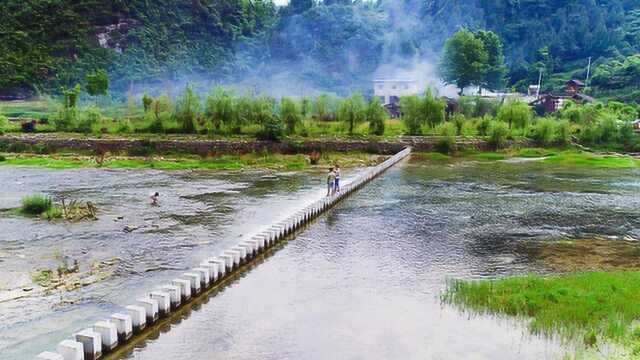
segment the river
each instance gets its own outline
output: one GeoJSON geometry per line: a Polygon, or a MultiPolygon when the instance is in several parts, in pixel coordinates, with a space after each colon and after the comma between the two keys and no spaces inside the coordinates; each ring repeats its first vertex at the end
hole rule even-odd
{"type": "MultiPolygon", "coordinates": [[[[394,168],[320,218],[280,250],[159,336],[128,354],[131,359],[330,359],[557,359],[568,347],[554,340],[529,335],[523,321],[465,313],[441,303],[439,298],[448,278],[483,278],[552,270],[532,256],[528,244],[603,235],[614,242],[624,237],[640,239],[640,183],[638,170],[609,170],[550,166],[535,162],[480,162],[468,161],[433,162],[415,159],[394,168]]],[[[6,305],[1,309],[0,350],[9,360],[33,353],[31,349],[54,348],[57,341],[163,281],[210,253],[236,242],[241,234],[275,220],[279,212],[301,206],[306,198],[319,196],[320,174],[282,174],[266,177],[261,172],[230,174],[84,170],[60,171],[18,168],[0,173],[0,182],[11,185],[0,206],[18,202],[25,189],[50,189],[51,193],[93,200],[109,211],[96,223],[86,224],[82,237],[64,227],[15,218],[0,219],[3,230],[17,240],[1,241],[2,267],[11,271],[27,266],[30,255],[40,259],[58,245],[67,256],[80,259],[113,256],[110,244],[118,242],[119,260],[116,275],[106,281],[74,292],[75,303],[55,306],[51,298],[14,301],[15,308],[6,305]],[[139,193],[161,187],[162,210],[149,208],[139,193]],[[124,223],[150,227],[127,234],[120,231],[124,223]],[[36,336],[23,335],[23,330],[35,331],[36,336]],[[30,303],[45,302],[49,306],[35,306],[30,303]],[[123,213],[126,221],[113,221],[123,213]]]]}

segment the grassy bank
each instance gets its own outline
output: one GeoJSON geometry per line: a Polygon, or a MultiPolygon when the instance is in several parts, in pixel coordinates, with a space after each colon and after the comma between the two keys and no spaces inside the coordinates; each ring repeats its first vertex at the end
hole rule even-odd
{"type": "Polygon", "coordinates": [[[56,169],[66,169],[88,167],[119,168],[150,168],[168,170],[202,169],[215,170],[235,170],[249,168],[260,168],[280,170],[302,170],[314,167],[327,167],[336,163],[344,167],[366,166],[378,163],[383,157],[360,152],[338,153],[323,153],[317,164],[312,165],[309,156],[302,154],[293,155],[273,154],[259,154],[255,153],[240,155],[227,155],[205,158],[194,156],[166,157],[117,157],[100,160],[94,157],[69,154],[63,155],[40,155],[14,154],[5,157],[4,161],[0,161],[0,166],[35,166],[56,169]]]}
{"type": "Polygon", "coordinates": [[[480,161],[498,161],[513,158],[540,158],[539,162],[544,164],[583,167],[606,168],[636,168],[640,167],[640,159],[624,155],[615,155],[592,153],[573,149],[535,148],[525,148],[521,149],[507,149],[496,152],[480,152],[466,151],[454,153],[453,155],[446,155],[439,153],[422,153],[414,155],[421,158],[434,161],[453,161],[459,159],[470,159],[480,161]]]}
{"type": "Polygon", "coordinates": [[[589,347],[593,347],[603,342],[610,342],[623,345],[633,354],[640,357],[640,328],[633,322],[640,319],[640,271],[613,271],[609,272],[592,272],[576,273],[546,277],[532,275],[495,280],[477,281],[451,280],[442,298],[445,302],[473,312],[513,316],[529,320],[529,328],[532,333],[559,337],[569,340],[579,340],[589,347]]]}

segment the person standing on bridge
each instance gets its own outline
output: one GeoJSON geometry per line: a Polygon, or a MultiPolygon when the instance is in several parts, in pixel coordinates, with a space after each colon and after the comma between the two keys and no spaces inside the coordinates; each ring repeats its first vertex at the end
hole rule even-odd
{"type": "Polygon", "coordinates": [[[333,194],[335,190],[335,183],[336,175],[333,168],[329,168],[328,174],[327,177],[327,197],[333,195],[333,194]]]}
{"type": "Polygon", "coordinates": [[[338,164],[337,163],[334,167],[335,179],[334,189],[334,193],[339,193],[340,191],[340,184],[341,172],[340,168],[338,164]]]}

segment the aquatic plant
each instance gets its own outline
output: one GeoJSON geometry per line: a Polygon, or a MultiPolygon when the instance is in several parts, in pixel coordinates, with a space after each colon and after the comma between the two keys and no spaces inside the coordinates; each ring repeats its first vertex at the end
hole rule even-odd
{"type": "Polygon", "coordinates": [[[53,200],[50,196],[42,195],[32,195],[23,197],[21,201],[21,206],[20,210],[23,214],[36,216],[44,213],[52,209],[53,205],[53,200]]]}
{"type": "Polygon", "coordinates": [[[594,345],[598,340],[613,341],[624,341],[626,337],[637,331],[631,324],[640,317],[640,271],[618,271],[604,272],[600,271],[549,276],[532,275],[480,281],[450,280],[441,298],[445,302],[477,313],[503,314],[529,319],[529,328],[532,333],[550,336],[559,336],[566,339],[581,339],[588,345],[594,345]]]}

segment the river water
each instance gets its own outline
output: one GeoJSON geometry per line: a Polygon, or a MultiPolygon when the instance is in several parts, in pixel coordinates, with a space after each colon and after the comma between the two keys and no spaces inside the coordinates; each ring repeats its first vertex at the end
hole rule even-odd
{"type": "MultiPolygon", "coordinates": [[[[316,221],[275,254],[216,295],[176,325],[127,355],[132,359],[508,359],[556,359],[568,348],[557,341],[529,335],[523,321],[466,313],[441,303],[439,297],[448,278],[484,278],[551,270],[529,253],[527,244],[602,235],[613,241],[640,237],[640,171],[555,167],[534,162],[483,162],[461,161],[437,163],[415,159],[397,166],[316,221]]],[[[80,258],[81,264],[100,256],[113,257],[115,242],[119,259],[116,274],[106,281],[73,292],[74,304],[57,305],[51,298],[17,300],[0,305],[0,354],[8,359],[23,358],[45,348],[54,348],[58,340],[99,318],[192,265],[204,255],[237,242],[237,238],[277,219],[279,214],[302,206],[309,198],[319,196],[320,174],[280,174],[270,178],[259,172],[230,174],[84,170],[52,171],[20,168],[0,171],[0,182],[10,186],[0,202],[0,208],[19,202],[20,195],[34,189],[96,201],[100,208],[110,209],[97,223],[81,225],[84,230],[13,218],[0,220],[0,225],[9,238],[0,242],[1,267],[17,274],[59,246],[67,257],[80,258]],[[139,193],[160,187],[163,203],[159,209],[148,208],[139,193]],[[143,227],[129,234],[120,231],[124,223],[143,227]]]]}

